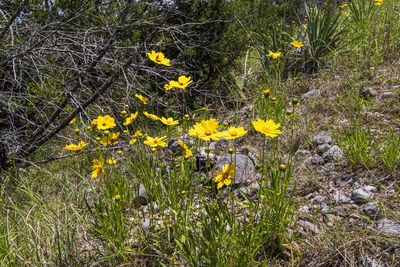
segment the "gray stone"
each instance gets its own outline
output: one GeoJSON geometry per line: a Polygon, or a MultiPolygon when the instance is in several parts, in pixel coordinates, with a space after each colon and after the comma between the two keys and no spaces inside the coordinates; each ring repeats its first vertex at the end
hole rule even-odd
{"type": "Polygon", "coordinates": [[[376,188],[372,186],[364,186],[366,187],[359,188],[352,191],[351,199],[357,203],[362,203],[373,199],[374,195],[374,193],[372,192],[376,191],[376,188]]]}
{"type": "Polygon", "coordinates": [[[394,221],[386,219],[383,219],[378,222],[378,230],[379,230],[385,233],[395,235],[399,235],[400,233],[400,225],[394,221]]]}
{"type": "Polygon", "coordinates": [[[319,203],[325,203],[327,201],[327,197],[325,196],[318,195],[314,197],[314,202],[319,203]]]}
{"type": "Polygon", "coordinates": [[[222,167],[230,163],[231,163],[231,157],[232,159],[232,163],[236,163],[235,174],[234,178],[232,179],[232,183],[235,185],[240,184],[244,184],[249,176],[255,174],[255,167],[253,161],[246,155],[240,154],[238,153],[231,156],[230,154],[226,154],[220,157],[218,157],[214,169],[217,170],[222,171],[222,167]]]}
{"type": "Polygon", "coordinates": [[[149,196],[145,187],[143,184],[140,184],[138,192],[134,192],[133,195],[133,201],[141,205],[147,205],[148,201],[148,196],[149,196]]]}
{"type": "Polygon", "coordinates": [[[321,204],[316,204],[309,207],[312,211],[316,212],[320,212],[321,214],[325,214],[329,212],[329,206],[325,203],[319,203],[321,204]]]}
{"type": "Polygon", "coordinates": [[[317,152],[320,154],[322,154],[328,151],[331,147],[332,146],[326,143],[324,144],[322,144],[317,147],[317,152]]]}
{"type": "Polygon", "coordinates": [[[217,148],[219,150],[223,150],[227,149],[229,145],[229,141],[223,138],[220,138],[219,141],[215,141],[210,143],[209,147],[213,150],[215,150],[217,148]]]}
{"type": "Polygon", "coordinates": [[[369,88],[362,90],[362,94],[363,98],[367,99],[372,98],[373,98],[377,95],[376,91],[372,88],[369,88]]]}
{"type": "Polygon", "coordinates": [[[301,96],[301,101],[304,101],[305,102],[313,98],[317,98],[321,96],[321,91],[317,89],[312,89],[314,90],[311,90],[301,96]]]}
{"type": "Polygon", "coordinates": [[[305,206],[301,206],[297,211],[301,213],[309,213],[310,211],[310,206],[306,205],[305,206]]]}
{"type": "Polygon", "coordinates": [[[303,220],[298,220],[297,223],[302,226],[302,227],[315,233],[315,234],[319,234],[320,233],[320,229],[317,226],[310,222],[303,220]]]}
{"type": "Polygon", "coordinates": [[[314,145],[318,146],[320,145],[327,144],[331,144],[332,142],[332,137],[327,135],[321,134],[319,134],[313,137],[313,141],[314,145]]]}
{"type": "Polygon", "coordinates": [[[392,92],[384,92],[384,94],[383,92],[381,96],[382,98],[383,99],[390,98],[394,96],[394,93],[392,92]]]}
{"type": "Polygon", "coordinates": [[[360,267],[361,266],[366,267],[382,267],[385,265],[383,265],[378,261],[375,259],[371,259],[367,257],[363,257],[362,256],[360,264],[361,263],[360,267]]]}
{"type": "Polygon", "coordinates": [[[400,261],[400,247],[398,247],[394,249],[394,255],[396,260],[399,261],[400,261]]]}
{"type": "Polygon", "coordinates": [[[251,197],[251,192],[249,188],[245,187],[241,187],[240,186],[239,191],[236,192],[236,194],[238,198],[243,200],[244,198],[242,194],[242,193],[249,198],[251,197]]]}
{"type": "Polygon", "coordinates": [[[259,189],[260,186],[258,182],[254,182],[250,184],[249,186],[250,192],[251,190],[254,194],[255,193],[259,191],[259,189]]]}
{"type": "MultiPolygon", "coordinates": [[[[180,152],[181,154],[182,150],[182,149],[179,143],[177,138],[172,138],[168,143],[168,147],[174,154],[180,152]]],[[[180,137],[179,137],[189,148],[194,144],[193,141],[190,136],[186,134],[180,137]]]]}
{"type": "Polygon", "coordinates": [[[320,212],[323,214],[327,214],[329,211],[329,206],[325,203],[321,203],[320,208],[320,212]]]}
{"type": "Polygon", "coordinates": [[[343,158],[343,152],[338,145],[334,145],[326,152],[322,155],[322,157],[325,161],[332,160],[338,160],[343,158]]]}
{"type": "Polygon", "coordinates": [[[335,190],[333,194],[333,196],[334,200],[338,203],[347,203],[351,202],[351,199],[343,192],[339,190],[335,190]]]}
{"type": "Polygon", "coordinates": [[[145,218],[141,225],[143,229],[148,229],[150,225],[150,219],[149,218],[145,218]]]}
{"type": "Polygon", "coordinates": [[[206,147],[201,147],[199,150],[199,154],[196,155],[196,156],[198,159],[200,164],[205,166],[207,163],[207,158],[209,158],[211,165],[216,158],[216,155],[211,152],[207,154],[206,151],[206,147]]]}
{"type": "Polygon", "coordinates": [[[325,162],[323,158],[319,155],[318,154],[314,154],[312,158],[311,159],[311,163],[315,165],[323,165],[325,162]]]}
{"type": "Polygon", "coordinates": [[[168,147],[174,154],[180,152],[181,150],[181,148],[179,142],[178,143],[177,138],[172,138],[168,143],[168,147]]]}
{"type": "Polygon", "coordinates": [[[365,211],[363,212],[369,216],[373,216],[377,214],[380,210],[378,206],[377,204],[376,206],[376,204],[372,202],[368,202],[364,207],[363,211],[365,211]]]}
{"type": "Polygon", "coordinates": [[[307,159],[311,156],[311,152],[307,150],[301,149],[303,150],[300,150],[296,151],[295,156],[297,160],[302,161],[306,160],[307,159]]]}

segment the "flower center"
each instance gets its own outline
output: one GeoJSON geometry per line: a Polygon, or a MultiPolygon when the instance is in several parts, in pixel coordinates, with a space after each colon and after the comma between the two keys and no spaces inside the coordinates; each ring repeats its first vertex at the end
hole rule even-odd
{"type": "Polygon", "coordinates": [[[233,136],[237,136],[238,134],[236,130],[232,130],[231,132],[230,130],[230,135],[233,136]]]}
{"type": "Polygon", "coordinates": [[[154,59],[158,62],[159,62],[163,61],[158,57],[160,56],[156,56],[156,59],[154,59]]]}
{"type": "Polygon", "coordinates": [[[264,133],[269,132],[269,128],[265,127],[263,127],[262,130],[264,133]]]}
{"type": "Polygon", "coordinates": [[[210,136],[212,133],[212,131],[208,129],[205,130],[205,135],[210,136]]]}
{"type": "Polygon", "coordinates": [[[102,123],[102,126],[106,126],[106,123],[102,123]]]}

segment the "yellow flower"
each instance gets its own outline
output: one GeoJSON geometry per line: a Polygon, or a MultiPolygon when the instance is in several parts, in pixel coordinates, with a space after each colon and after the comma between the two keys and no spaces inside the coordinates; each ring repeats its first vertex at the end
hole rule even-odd
{"type": "Polygon", "coordinates": [[[171,90],[173,87],[171,83],[172,82],[174,81],[169,81],[169,83],[168,84],[164,84],[164,89],[167,90],[171,90]]]}
{"type": "Polygon", "coordinates": [[[229,185],[231,184],[231,180],[235,172],[235,165],[233,162],[222,167],[222,172],[218,171],[219,170],[214,170],[213,173],[217,175],[217,176],[213,178],[213,181],[219,184],[217,186],[218,189],[222,187],[225,183],[225,185],[229,185]]]}
{"type": "Polygon", "coordinates": [[[118,201],[122,198],[121,197],[120,195],[115,195],[115,200],[118,201]]]}
{"type": "Polygon", "coordinates": [[[149,136],[148,136],[146,141],[144,141],[144,144],[148,145],[155,148],[156,147],[165,147],[167,146],[165,142],[165,141],[167,137],[165,136],[161,137],[157,137],[153,138],[149,136]]]}
{"type": "Polygon", "coordinates": [[[103,168],[104,162],[104,160],[101,156],[99,160],[96,160],[98,159],[93,160],[92,173],[91,177],[94,178],[98,177],[100,181],[104,178],[104,173],[105,173],[103,168]]]}
{"type": "Polygon", "coordinates": [[[235,139],[243,136],[248,132],[246,131],[245,131],[244,127],[230,127],[228,130],[221,133],[221,136],[227,139],[235,139]]]}
{"type": "Polygon", "coordinates": [[[133,144],[138,140],[133,138],[132,138],[129,143],[129,144],[133,144]]]}
{"type": "Polygon", "coordinates": [[[95,119],[91,121],[91,124],[92,128],[96,128],[98,124],[98,121],[99,120],[95,119]]]}
{"type": "Polygon", "coordinates": [[[221,134],[218,130],[218,122],[213,118],[212,118],[208,120],[203,120],[199,123],[196,123],[193,127],[193,128],[188,131],[189,135],[195,136],[203,140],[208,141],[212,139],[216,141],[218,141],[221,136],[221,134]]]}
{"type": "Polygon", "coordinates": [[[269,51],[269,52],[268,56],[274,58],[272,59],[276,59],[280,57],[281,57],[281,52],[275,52],[269,51]]]}
{"type": "Polygon", "coordinates": [[[108,164],[116,164],[117,162],[117,160],[113,158],[109,159],[107,161],[108,164]]]}
{"type": "Polygon", "coordinates": [[[148,112],[143,112],[144,115],[148,118],[152,120],[159,120],[159,117],[153,114],[147,113],[148,112]]]}
{"type": "Polygon", "coordinates": [[[261,119],[256,120],[258,121],[253,121],[252,123],[255,130],[269,137],[275,137],[282,133],[278,128],[280,127],[280,123],[276,124],[271,120],[265,121],[261,119]]]}
{"type": "Polygon", "coordinates": [[[136,96],[142,103],[146,105],[148,100],[148,98],[143,96],[139,94],[135,94],[135,98],[136,96]]]}
{"type": "Polygon", "coordinates": [[[121,132],[116,132],[118,133],[112,133],[105,137],[101,138],[101,139],[100,143],[104,146],[116,144],[118,143],[117,139],[120,133],[121,132]]]}
{"type": "Polygon", "coordinates": [[[186,144],[184,144],[182,140],[178,138],[178,141],[182,149],[184,150],[186,158],[187,157],[191,157],[193,155],[192,151],[188,148],[186,144]]]}
{"type": "Polygon", "coordinates": [[[68,123],[72,124],[76,122],[76,117],[75,117],[68,123]]]}
{"type": "Polygon", "coordinates": [[[374,0],[375,3],[373,4],[378,5],[382,5],[383,1],[384,0],[374,0]]]}
{"type": "Polygon", "coordinates": [[[163,124],[173,126],[171,125],[175,125],[179,124],[179,121],[177,120],[175,120],[171,117],[167,119],[163,117],[161,118],[160,119],[160,120],[163,124]]]}
{"type": "Polygon", "coordinates": [[[137,116],[138,116],[138,112],[134,112],[136,113],[130,115],[130,116],[129,118],[128,116],[123,124],[124,126],[128,126],[129,125],[136,120],[137,116]]]}
{"type": "Polygon", "coordinates": [[[155,52],[154,50],[150,52],[152,53],[147,53],[148,57],[154,62],[158,64],[161,64],[167,66],[171,66],[170,61],[169,59],[165,58],[165,55],[161,52],[155,52]]]}
{"type": "Polygon", "coordinates": [[[141,133],[141,130],[139,130],[135,132],[134,135],[130,136],[134,138],[136,137],[140,137],[144,135],[141,133]]]}
{"type": "Polygon", "coordinates": [[[304,46],[302,42],[295,40],[291,43],[294,47],[299,48],[300,48],[304,46]]]}
{"type": "Polygon", "coordinates": [[[348,6],[348,4],[344,4],[342,5],[337,6],[340,8],[346,8],[344,7],[348,6]]]}
{"type": "Polygon", "coordinates": [[[65,149],[71,151],[79,151],[88,144],[83,141],[82,141],[77,144],[79,145],[71,144],[65,145],[65,149]]]}
{"type": "Polygon", "coordinates": [[[116,120],[108,115],[105,116],[98,116],[96,120],[97,125],[96,123],[98,129],[100,130],[104,130],[108,129],[113,128],[116,126],[115,121],[116,120]]]}
{"type": "Polygon", "coordinates": [[[184,90],[185,90],[186,87],[193,82],[190,76],[188,77],[184,76],[180,76],[178,79],[178,81],[170,81],[169,84],[170,86],[184,90]]]}

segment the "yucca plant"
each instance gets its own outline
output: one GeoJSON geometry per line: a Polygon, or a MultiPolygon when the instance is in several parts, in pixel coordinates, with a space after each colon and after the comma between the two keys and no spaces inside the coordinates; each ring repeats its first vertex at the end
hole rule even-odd
{"type": "Polygon", "coordinates": [[[304,68],[306,72],[312,72],[316,70],[320,67],[323,58],[332,52],[338,52],[336,51],[344,46],[341,43],[341,38],[346,31],[346,29],[342,27],[344,20],[339,13],[335,14],[333,9],[322,10],[316,6],[311,8],[307,5],[305,5],[305,13],[307,17],[307,23],[303,25],[300,35],[304,35],[306,40],[307,44],[304,54],[305,64],[304,68]]]}
{"type": "Polygon", "coordinates": [[[349,12],[350,22],[350,26],[354,28],[359,30],[360,28],[359,27],[365,28],[365,26],[369,23],[373,16],[376,10],[374,7],[374,2],[370,0],[351,0],[348,6],[349,12]]]}

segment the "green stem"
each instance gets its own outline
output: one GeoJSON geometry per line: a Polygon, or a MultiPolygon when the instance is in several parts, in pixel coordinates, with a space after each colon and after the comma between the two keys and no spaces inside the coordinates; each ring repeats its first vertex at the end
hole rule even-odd
{"type": "Polygon", "coordinates": [[[156,91],[156,95],[155,100],[156,98],[157,112],[157,118],[159,115],[159,111],[158,96],[158,88],[157,77],[156,73],[157,65],[155,67],[155,75],[156,91]]]}

